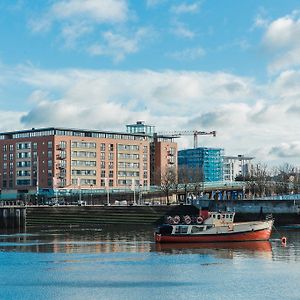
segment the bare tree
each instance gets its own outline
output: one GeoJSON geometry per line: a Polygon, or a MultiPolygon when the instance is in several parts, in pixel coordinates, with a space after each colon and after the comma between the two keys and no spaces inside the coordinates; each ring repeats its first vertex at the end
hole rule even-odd
{"type": "Polygon", "coordinates": [[[169,199],[170,193],[171,190],[175,189],[177,182],[177,175],[174,167],[172,167],[168,166],[165,170],[162,175],[161,186],[162,189],[165,193],[167,201],[168,206],[170,203],[169,199]]]}
{"type": "Polygon", "coordinates": [[[262,197],[267,195],[271,193],[269,184],[271,177],[270,172],[266,164],[257,164],[252,170],[249,178],[248,179],[248,188],[251,193],[254,197],[262,197]]]}

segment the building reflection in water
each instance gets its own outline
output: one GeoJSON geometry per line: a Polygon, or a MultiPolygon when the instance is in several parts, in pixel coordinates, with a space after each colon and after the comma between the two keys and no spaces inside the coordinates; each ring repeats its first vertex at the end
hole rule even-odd
{"type": "Polygon", "coordinates": [[[221,258],[249,257],[252,256],[269,258],[275,260],[300,260],[300,230],[281,230],[280,235],[287,236],[287,246],[283,248],[278,237],[268,242],[217,243],[185,244],[155,244],[153,241],[153,227],[117,226],[104,226],[101,228],[91,228],[87,229],[81,228],[55,229],[35,229],[31,228],[23,231],[6,231],[0,232],[0,251],[59,253],[102,253],[125,252],[156,252],[160,255],[173,254],[206,254],[221,258]]]}

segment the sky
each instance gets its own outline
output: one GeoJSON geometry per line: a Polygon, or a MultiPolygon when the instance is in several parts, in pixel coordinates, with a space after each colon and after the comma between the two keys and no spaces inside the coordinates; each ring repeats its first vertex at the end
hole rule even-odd
{"type": "MultiPolygon", "coordinates": [[[[199,146],[224,148],[226,155],[245,155],[255,157],[256,161],[276,166],[286,163],[296,166],[300,164],[300,2],[295,0],[225,0],[185,0],[0,0],[0,131],[6,131],[53,126],[102,130],[125,131],[125,125],[141,120],[151,125],[155,125],[158,132],[188,130],[217,131],[217,137],[199,136],[199,146]]],[[[193,148],[193,136],[184,136],[177,140],[180,149],[193,148]]]]}

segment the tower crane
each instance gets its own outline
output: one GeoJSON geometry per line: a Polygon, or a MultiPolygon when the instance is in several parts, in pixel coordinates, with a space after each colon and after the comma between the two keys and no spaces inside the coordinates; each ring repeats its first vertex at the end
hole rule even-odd
{"type": "Polygon", "coordinates": [[[198,146],[198,135],[211,135],[214,137],[216,137],[216,131],[204,132],[205,131],[191,130],[185,130],[181,131],[177,131],[163,132],[159,132],[158,135],[174,137],[189,136],[193,135],[194,137],[194,148],[197,148],[198,146]]]}

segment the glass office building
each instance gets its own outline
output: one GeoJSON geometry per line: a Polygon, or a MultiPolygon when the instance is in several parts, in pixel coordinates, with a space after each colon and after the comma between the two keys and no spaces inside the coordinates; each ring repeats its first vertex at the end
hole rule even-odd
{"type": "Polygon", "coordinates": [[[203,173],[204,177],[204,181],[208,182],[219,181],[223,181],[223,155],[224,149],[220,148],[210,148],[200,147],[193,149],[189,149],[178,151],[178,166],[185,166],[188,168],[199,168],[203,173]]]}

